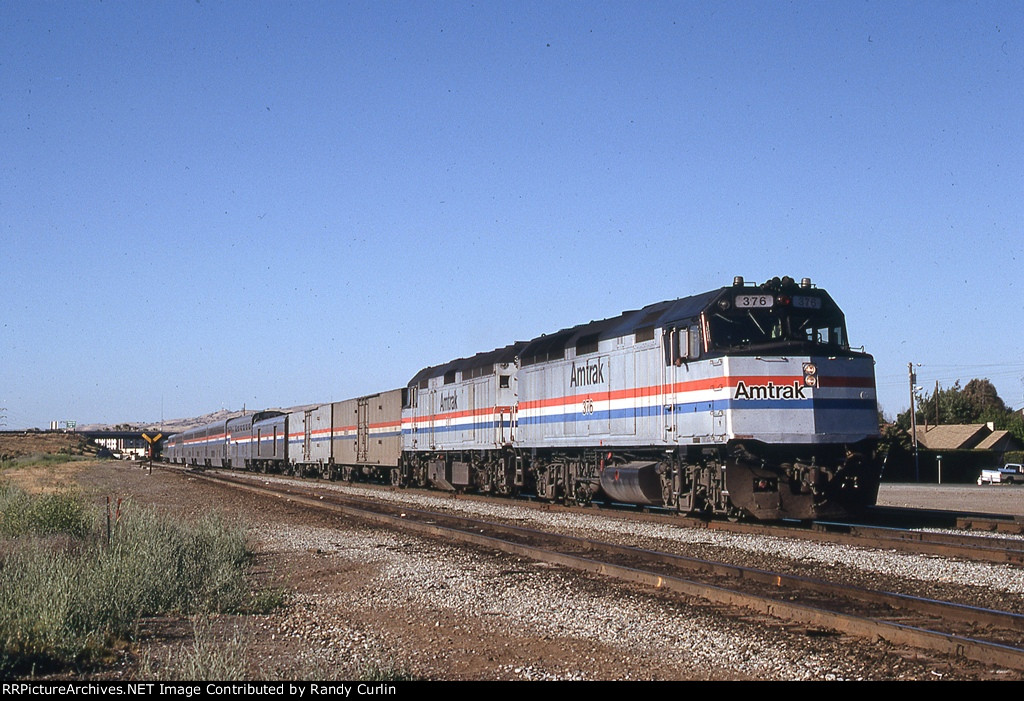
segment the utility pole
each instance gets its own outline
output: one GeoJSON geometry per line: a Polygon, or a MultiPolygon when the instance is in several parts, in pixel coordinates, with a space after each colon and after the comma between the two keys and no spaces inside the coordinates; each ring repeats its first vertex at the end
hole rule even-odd
{"type": "Polygon", "coordinates": [[[919,454],[917,432],[915,397],[914,391],[916,382],[916,374],[914,371],[912,361],[908,365],[910,393],[910,409],[911,431],[914,449],[915,471],[915,482],[919,482],[919,454]]]}

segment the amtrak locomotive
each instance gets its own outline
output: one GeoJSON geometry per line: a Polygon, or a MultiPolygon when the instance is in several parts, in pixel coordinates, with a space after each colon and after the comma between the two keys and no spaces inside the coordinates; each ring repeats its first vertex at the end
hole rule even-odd
{"type": "Polygon", "coordinates": [[[753,286],[736,277],[732,286],[647,307],[421,370],[405,388],[285,414],[258,414],[192,430],[169,438],[164,456],[176,463],[321,474],[329,478],[373,478],[397,484],[506,495],[533,495],[542,499],[586,504],[596,500],[665,508],[673,511],[765,519],[841,517],[875,502],[881,470],[875,450],[879,438],[873,358],[849,345],[843,313],[826,291],[788,277],[753,286]]]}

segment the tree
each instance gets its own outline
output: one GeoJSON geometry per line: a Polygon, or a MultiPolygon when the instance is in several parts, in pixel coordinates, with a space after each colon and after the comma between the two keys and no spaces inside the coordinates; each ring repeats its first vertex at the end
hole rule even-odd
{"type": "Polygon", "coordinates": [[[879,448],[883,454],[894,453],[892,454],[909,453],[913,450],[912,440],[907,429],[903,428],[897,424],[889,424],[884,422],[880,424],[881,428],[881,437],[879,448]]]}
{"type": "Polygon", "coordinates": [[[964,394],[958,379],[951,388],[944,389],[939,388],[930,396],[918,402],[919,413],[918,424],[965,424],[977,422],[978,413],[973,405],[964,394]]]}
{"type": "Polygon", "coordinates": [[[980,418],[990,414],[994,417],[1001,417],[1010,410],[999,396],[995,388],[988,379],[972,379],[965,386],[962,393],[965,400],[974,408],[976,415],[980,418]]]}
{"type": "MultiPolygon", "coordinates": [[[[958,379],[951,388],[944,389],[938,388],[934,393],[917,395],[917,421],[919,425],[987,423],[992,422],[997,429],[1010,431],[1019,440],[1024,441],[1024,417],[1010,410],[999,396],[993,384],[987,379],[972,379],[962,389],[958,379]]],[[[903,429],[910,430],[910,414],[909,409],[897,416],[896,424],[903,429]]]]}
{"type": "Polygon", "coordinates": [[[1023,444],[1024,442],[1024,413],[1021,411],[1010,411],[999,421],[995,422],[997,429],[1008,431],[1023,444]]]}

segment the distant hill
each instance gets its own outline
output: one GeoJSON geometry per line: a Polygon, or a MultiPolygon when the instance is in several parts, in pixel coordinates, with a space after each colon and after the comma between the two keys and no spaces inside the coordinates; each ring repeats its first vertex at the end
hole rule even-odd
{"type": "Polygon", "coordinates": [[[62,432],[20,431],[5,431],[0,433],[0,462],[26,456],[53,454],[84,455],[95,454],[96,446],[83,436],[75,433],[62,432]]]}
{"type": "MultiPolygon", "coordinates": [[[[114,430],[144,431],[157,430],[167,435],[176,433],[207,424],[224,421],[255,412],[248,410],[225,410],[221,409],[198,417],[166,420],[162,422],[129,422],[114,424],[98,424],[80,425],[76,427],[75,431],[91,431],[114,430]]],[[[288,413],[318,406],[321,404],[314,404],[310,405],[303,405],[287,408],[272,408],[267,410],[288,413]]]]}

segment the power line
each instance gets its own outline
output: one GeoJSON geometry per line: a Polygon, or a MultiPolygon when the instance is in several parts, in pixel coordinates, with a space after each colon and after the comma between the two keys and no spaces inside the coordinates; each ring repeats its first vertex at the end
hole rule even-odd
{"type": "MultiPolygon", "coordinates": [[[[1024,376],[1024,366],[1017,370],[1007,369],[1001,372],[976,372],[962,366],[936,366],[925,363],[922,367],[930,378],[945,382],[950,382],[962,379],[1012,379],[1024,376]],[[959,372],[929,372],[933,370],[940,370],[944,368],[957,368],[959,372]]],[[[884,375],[876,377],[876,385],[903,385],[906,379],[904,374],[898,375],[884,375]]],[[[976,368],[991,366],[969,366],[976,368]]]]}
{"type": "Polygon", "coordinates": [[[1003,363],[985,363],[962,365],[964,364],[941,364],[929,363],[928,367],[945,368],[973,368],[996,367],[1018,367],[1024,370],[1024,363],[1016,362],[1007,362],[1003,363]]]}

